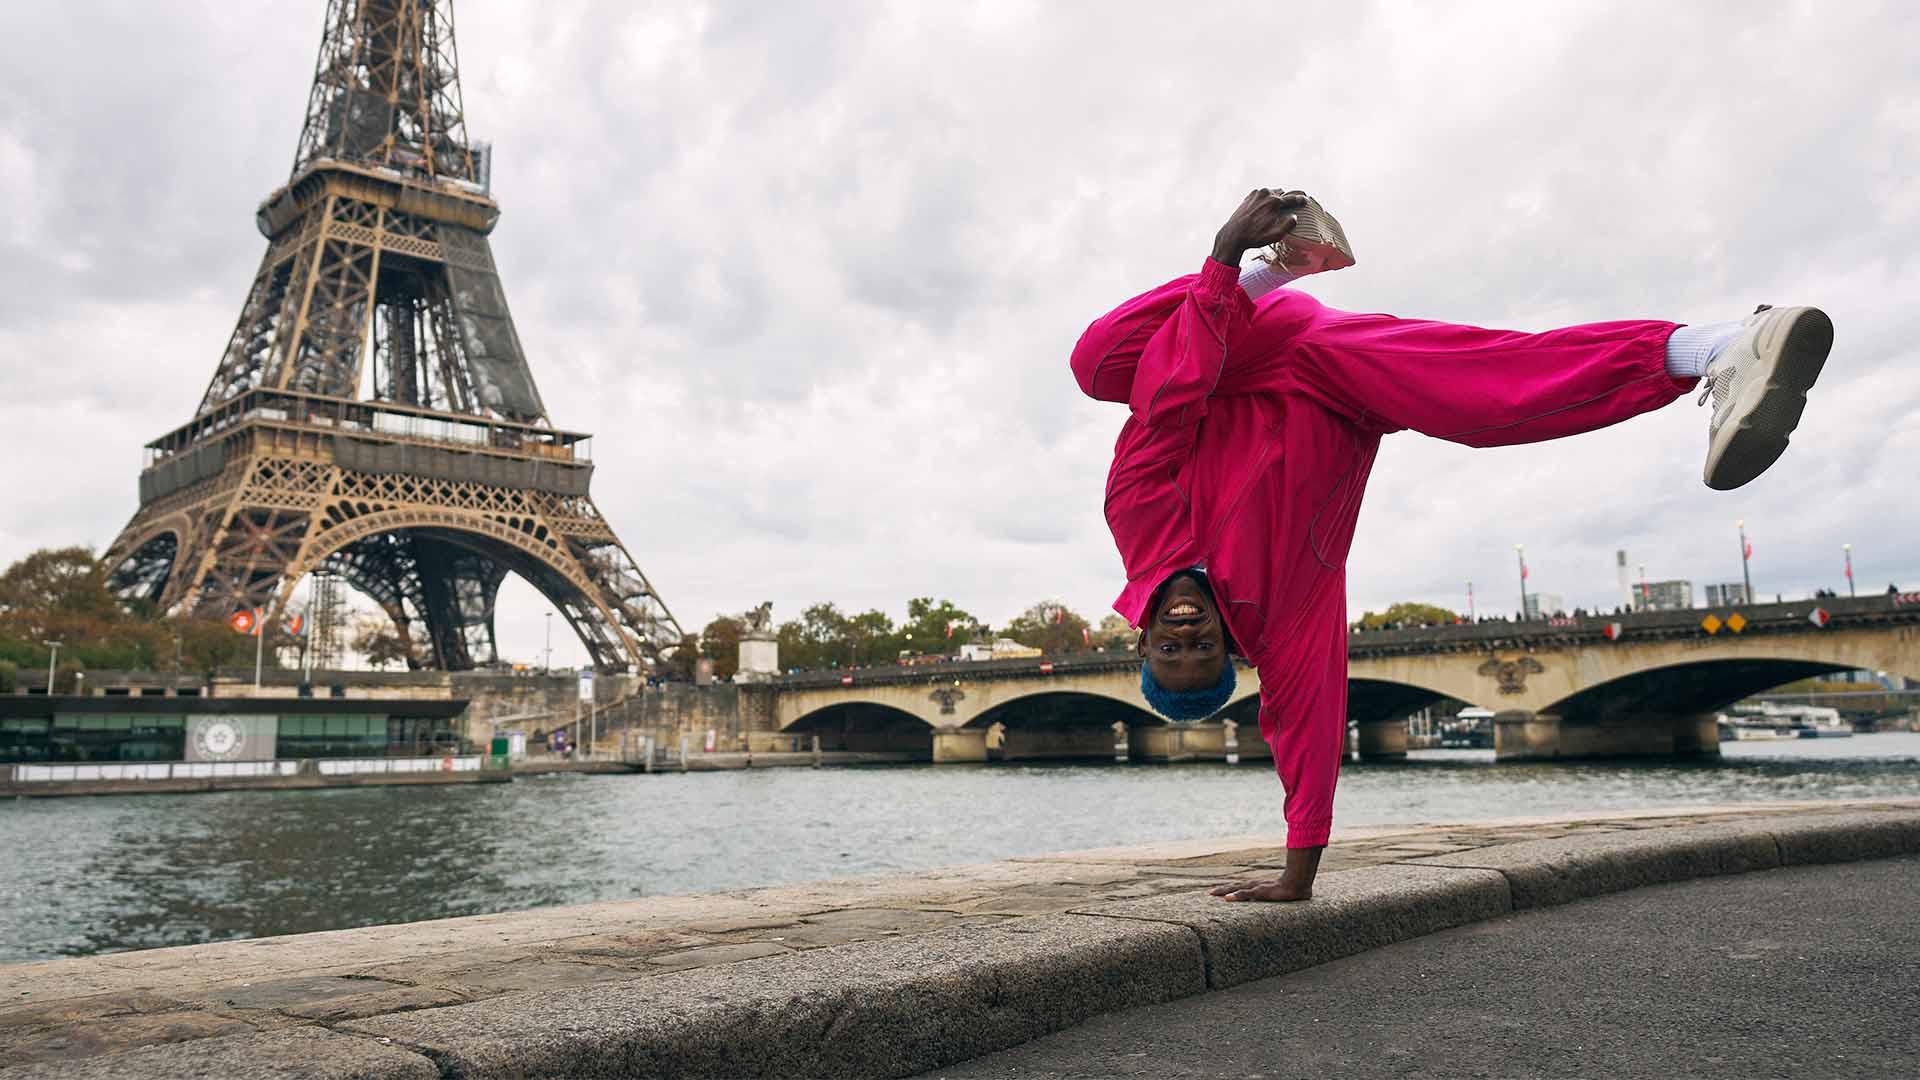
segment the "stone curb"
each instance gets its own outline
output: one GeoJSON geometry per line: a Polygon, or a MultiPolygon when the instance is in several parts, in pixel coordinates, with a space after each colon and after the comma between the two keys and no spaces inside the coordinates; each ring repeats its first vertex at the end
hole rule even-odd
{"type": "Polygon", "coordinates": [[[1920,854],[1920,809],[1892,809],[1580,834],[1429,857],[1326,875],[1311,903],[1296,905],[1227,904],[1200,892],[1098,904],[1069,912],[824,948],[645,978],[506,996],[317,1028],[217,1037],[5,1072],[6,1077],[193,1076],[412,1077],[645,1076],[702,1077],[900,1077],[1003,1049],[1107,1013],[1283,974],[1421,935],[1522,910],[1660,883],[1779,867],[1920,854]]]}
{"type": "Polygon", "coordinates": [[[899,1076],[1002,1049],[1111,1011],[1183,997],[1206,990],[1199,941],[1184,928],[1158,923],[1056,915],[841,946],[601,986],[593,992],[553,991],[355,1022],[340,1029],[389,1039],[433,1058],[446,1075],[465,1077],[546,1076],[595,1077],[899,1076]]]}

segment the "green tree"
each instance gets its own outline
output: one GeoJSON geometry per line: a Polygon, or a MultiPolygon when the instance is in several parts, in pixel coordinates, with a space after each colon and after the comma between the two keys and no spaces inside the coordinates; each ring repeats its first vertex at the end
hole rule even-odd
{"type": "Polygon", "coordinates": [[[243,657],[250,663],[253,649],[253,638],[232,629],[224,619],[188,615],[169,620],[165,629],[171,645],[176,635],[179,645],[178,654],[185,670],[201,673],[210,678],[229,666],[241,663],[243,657]]]}
{"type": "Polygon", "coordinates": [[[852,661],[846,647],[848,638],[846,618],[832,602],[818,602],[804,609],[800,618],[780,624],[777,630],[781,666],[788,668],[814,669],[844,666],[852,661]]]}
{"type": "Polygon", "coordinates": [[[696,635],[686,634],[671,655],[664,657],[656,667],[654,674],[667,681],[694,682],[697,663],[700,658],[700,639],[696,635]]]}
{"type": "Polygon", "coordinates": [[[42,643],[53,639],[63,642],[61,657],[81,667],[145,668],[153,666],[161,636],[148,613],[136,614],[127,610],[108,589],[108,570],[84,547],[36,550],[0,573],[0,657],[24,667],[45,665],[52,650],[42,643]]]}
{"type": "Polygon", "coordinates": [[[1110,652],[1132,650],[1138,638],[1138,632],[1128,624],[1126,620],[1117,613],[1109,612],[1092,632],[1094,646],[1110,652]]]}
{"type": "Polygon", "coordinates": [[[1048,655],[1083,651],[1089,647],[1090,627],[1084,618],[1057,601],[1043,601],[1030,607],[1006,625],[1005,633],[1024,645],[1040,649],[1048,655]]]}
{"type": "Polygon", "coordinates": [[[384,670],[387,665],[394,663],[407,664],[415,655],[411,641],[405,637],[385,618],[368,618],[359,622],[351,646],[356,652],[360,653],[375,670],[384,670]]]}
{"type": "Polygon", "coordinates": [[[711,620],[702,631],[700,637],[700,649],[703,656],[712,662],[715,680],[729,682],[738,671],[739,653],[739,641],[745,629],[739,618],[722,615],[711,620]]]}
{"type": "Polygon", "coordinates": [[[107,570],[86,547],[38,550],[13,564],[0,577],[0,617],[10,631],[25,636],[53,636],[83,620],[98,623],[116,622],[128,616],[106,587],[107,570]]]}
{"type": "Polygon", "coordinates": [[[1460,616],[1451,610],[1434,605],[1415,602],[1397,602],[1381,613],[1366,612],[1353,624],[1362,629],[1373,630],[1398,627],[1408,628],[1433,625],[1449,625],[1460,621],[1460,616]]]}
{"type": "Polygon", "coordinates": [[[954,653],[963,645],[974,642],[987,642],[991,640],[990,627],[945,599],[936,601],[929,596],[910,599],[907,606],[907,621],[900,626],[901,650],[918,654],[954,653]]]}
{"type": "Polygon", "coordinates": [[[875,608],[845,619],[843,626],[845,653],[854,665],[863,666],[891,663],[896,659],[900,648],[900,639],[889,616],[875,608]]]}

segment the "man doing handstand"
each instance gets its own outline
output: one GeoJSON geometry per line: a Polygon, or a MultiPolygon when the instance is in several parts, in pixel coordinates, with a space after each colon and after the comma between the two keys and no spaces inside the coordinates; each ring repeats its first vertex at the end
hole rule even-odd
{"type": "Polygon", "coordinates": [[[1734,489],[1760,474],[1783,452],[1831,346],[1832,324],[1817,308],[1762,308],[1743,321],[1687,326],[1661,321],[1615,321],[1524,333],[1337,311],[1284,284],[1289,275],[1273,265],[1238,271],[1244,252],[1282,241],[1307,202],[1301,193],[1257,189],[1226,220],[1202,269],[1131,300],[1091,324],[1073,351],[1072,368],[1081,390],[1095,399],[1129,405],[1106,486],[1105,514],[1129,578],[1114,607],[1139,630],[1143,693],[1157,711],[1175,721],[1201,720],[1225,705],[1234,690],[1234,654],[1260,673],[1259,725],[1283,784],[1288,856],[1280,878],[1213,890],[1228,900],[1307,900],[1331,826],[1334,790],[1347,732],[1345,565],[1367,478],[1382,436],[1405,428],[1477,448],[1539,442],[1605,427],[1672,402],[1705,378],[1714,403],[1704,475],[1709,488],[1734,489]]]}

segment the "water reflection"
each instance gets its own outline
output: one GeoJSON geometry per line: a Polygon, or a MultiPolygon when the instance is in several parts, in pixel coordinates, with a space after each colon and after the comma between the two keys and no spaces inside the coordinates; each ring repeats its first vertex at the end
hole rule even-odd
{"type": "MultiPolygon", "coordinates": [[[[1280,788],[1264,767],[997,765],[847,770],[777,770],[640,777],[556,777],[485,786],[376,788],[14,801],[0,807],[10,850],[0,882],[0,962],[397,922],[663,893],[710,890],[1199,836],[1280,831],[1280,788]]],[[[1346,827],[1746,801],[1920,796],[1920,734],[1802,742],[1730,744],[1720,761],[1495,765],[1487,751],[1416,751],[1404,765],[1349,765],[1338,788],[1337,821],[1346,827]]]]}

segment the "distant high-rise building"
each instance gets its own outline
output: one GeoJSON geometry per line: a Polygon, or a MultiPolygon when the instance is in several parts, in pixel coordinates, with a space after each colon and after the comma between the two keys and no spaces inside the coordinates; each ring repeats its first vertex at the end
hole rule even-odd
{"type": "Polygon", "coordinates": [[[1693,586],[1691,581],[1675,579],[1655,582],[1647,582],[1633,588],[1632,609],[1637,611],[1680,610],[1693,607],[1693,586]]]}
{"type": "Polygon", "coordinates": [[[1530,592],[1525,599],[1525,611],[1527,619],[1538,619],[1565,612],[1564,597],[1558,594],[1530,592]]]}
{"type": "Polygon", "coordinates": [[[1744,584],[1740,582],[1709,584],[1705,587],[1706,606],[1710,608],[1731,607],[1749,603],[1744,584]]]}

